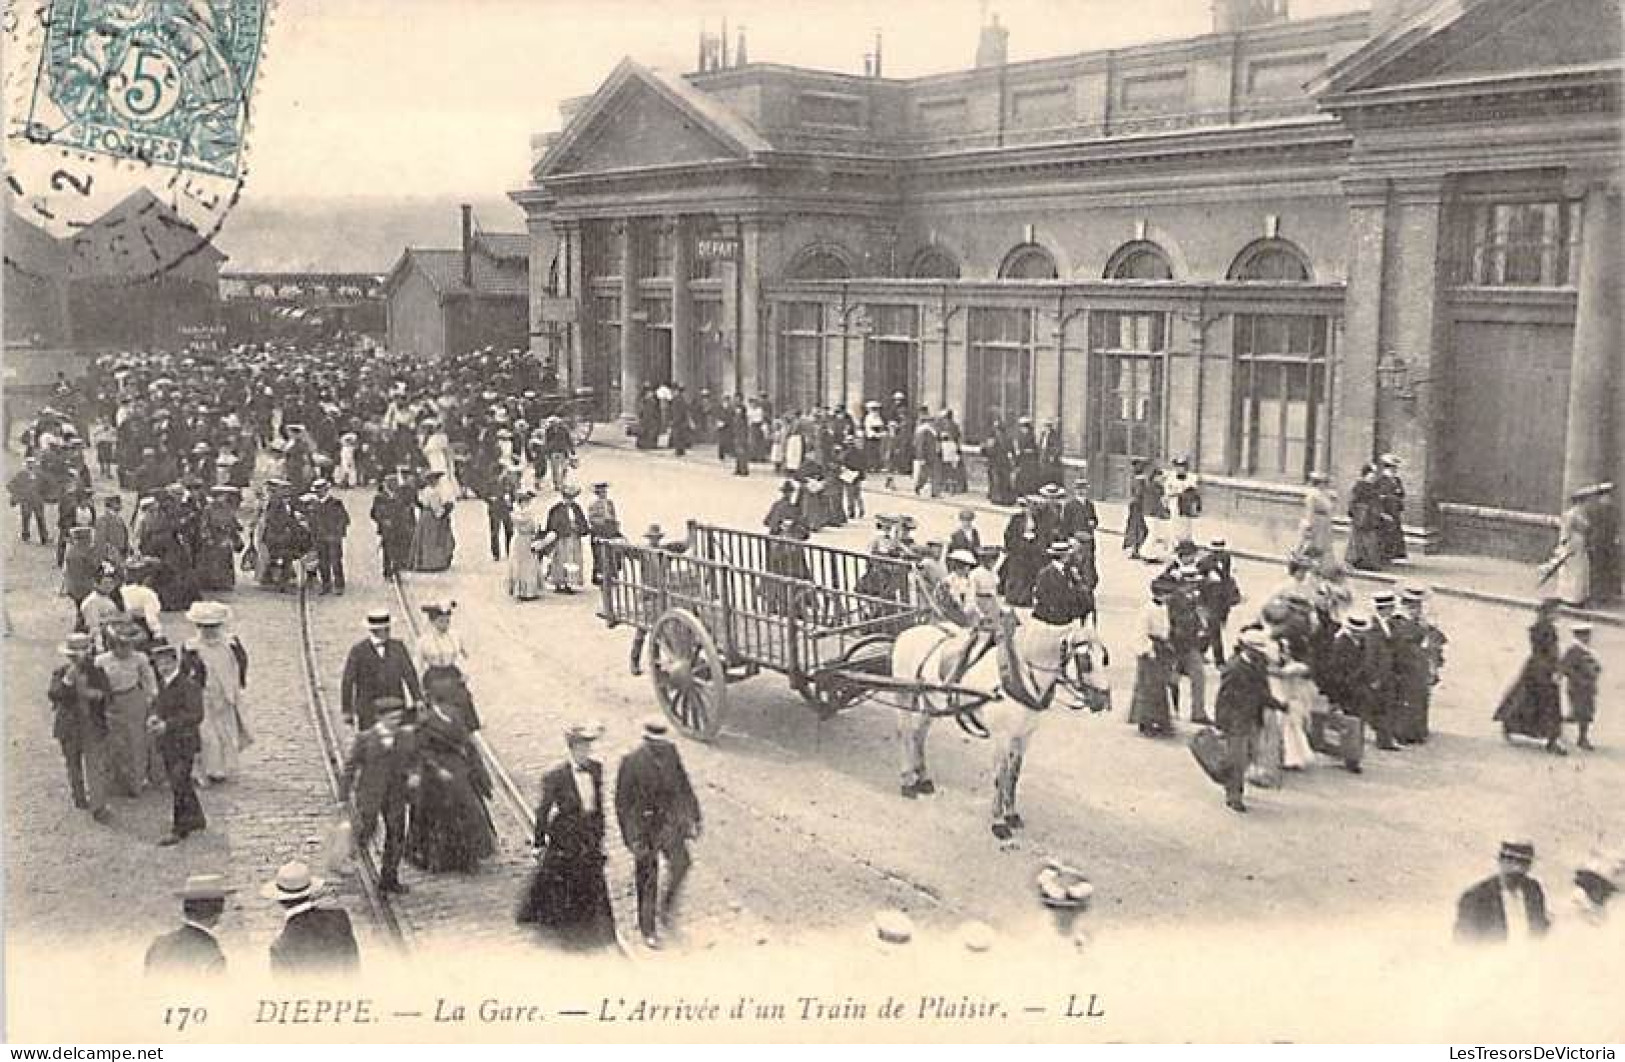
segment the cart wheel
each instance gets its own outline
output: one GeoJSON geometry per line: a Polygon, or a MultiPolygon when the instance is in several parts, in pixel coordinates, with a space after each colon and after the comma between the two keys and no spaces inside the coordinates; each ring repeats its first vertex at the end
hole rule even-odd
{"type": "MultiPolygon", "coordinates": [[[[796,690],[821,719],[828,719],[862,699],[869,693],[860,683],[847,678],[827,675],[813,675],[805,679],[796,690]]],[[[869,671],[878,674],[889,674],[891,646],[894,640],[889,634],[868,635],[851,644],[841,655],[835,667],[846,670],[869,671]]]]}
{"type": "Polygon", "coordinates": [[[650,672],[661,708],[670,721],[688,736],[703,741],[712,741],[720,730],[727,703],[726,676],[722,660],[712,638],[698,618],[686,609],[672,609],[662,614],[653,627],[649,641],[650,672]]]}

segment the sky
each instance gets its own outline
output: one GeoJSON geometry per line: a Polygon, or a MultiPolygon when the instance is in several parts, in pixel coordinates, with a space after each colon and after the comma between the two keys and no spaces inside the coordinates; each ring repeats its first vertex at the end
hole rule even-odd
{"type": "MultiPolygon", "coordinates": [[[[884,73],[904,77],[969,67],[985,8],[1009,27],[1011,59],[1026,59],[1198,34],[1211,29],[1209,0],[872,0],[659,0],[282,0],[276,7],[254,104],[248,196],[262,208],[292,200],[498,198],[525,183],[532,134],[558,129],[558,101],[591,93],[623,56],[678,72],[693,69],[701,23],[747,26],[750,59],[859,73],[877,28],[883,33],[884,73]]],[[[1365,8],[1368,0],[1293,0],[1294,18],[1365,8]]]]}

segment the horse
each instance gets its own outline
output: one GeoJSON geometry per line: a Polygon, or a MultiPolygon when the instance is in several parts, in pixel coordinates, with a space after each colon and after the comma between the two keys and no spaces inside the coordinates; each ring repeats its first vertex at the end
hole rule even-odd
{"type": "Polygon", "coordinates": [[[1087,706],[1097,712],[1110,706],[1104,678],[1105,650],[1093,633],[1082,626],[1058,627],[1038,622],[1021,622],[1012,610],[1002,610],[991,644],[984,634],[936,622],[912,627],[898,634],[891,653],[892,676],[917,682],[922,687],[908,694],[909,703],[899,711],[897,731],[902,795],[910,799],[936,791],[925,764],[925,741],[934,717],[952,714],[966,732],[991,739],[995,772],[991,831],[1004,841],[1025,824],[1016,807],[1016,789],[1029,741],[1057,698],[1075,711],[1087,706]],[[985,693],[989,699],[978,705],[958,707],[947,693],[932,691],[929,687],[951,685],[985,693]],[[1009,670],[1000,658],[1008,651],[1009,670]]]}

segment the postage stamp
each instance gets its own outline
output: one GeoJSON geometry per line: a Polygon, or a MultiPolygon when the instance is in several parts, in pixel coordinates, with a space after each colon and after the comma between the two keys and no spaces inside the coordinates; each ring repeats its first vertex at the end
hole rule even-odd
{"type": "Polygon", "coordinates": [[[43,232],[43,238],[8,241],[5,265],[31,275],[66,270],[70,275],[136,283],[177,268],[208,248],[241,195],[248,173],[248,145],[256,81],[261,75],[273,0],[12,0],[5,9],[6,95],[9,105],[4,172],[6,207],[16,220],[43,232]]]}
{"type": "Polygon", "coordinates": [[[264,33],[265,0],[55,0],[50,6],[46,34],[28,113],[26,136],[83,150],[228,177],[236,175],[247,131],[248,111],[264,33]]]}

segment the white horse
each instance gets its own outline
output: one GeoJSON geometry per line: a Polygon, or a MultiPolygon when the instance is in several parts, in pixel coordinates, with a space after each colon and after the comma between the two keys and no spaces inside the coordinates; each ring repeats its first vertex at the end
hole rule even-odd
{"type": "Polygon", "coordinates": [[[1104,678],[1105,649],[1088,629],[1079,626],[1059,627],[1037,622],[1020,623],[1011,611],[1001,613],[999,642],[1013,649],[1013,676],[1007,683],[1000,664],[1001,647],[987,648],[987,638],[965,660],[968,631],[945,624],[928,624],[907,629],[896,638],[891,657],[892,675],[927,687],[951,685],[987,694],[986,702],[957,710],[949,694],[924,690],[909,694],[910,705],[897,713],[902,796],[912,798],[936,791],[926,766],[925,744],[934,717],[951,714],[967,732],[992,740],[995,774],[991,831],[1002,841],[1025,824],[1016,807],[1016,789],[1028,744],[1053,703],[1061,702],[1074,711],[1086,706],[1098,711],[1110,704],[1104,678]]]}

